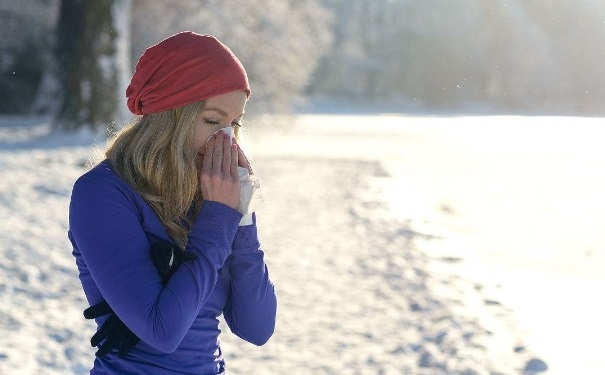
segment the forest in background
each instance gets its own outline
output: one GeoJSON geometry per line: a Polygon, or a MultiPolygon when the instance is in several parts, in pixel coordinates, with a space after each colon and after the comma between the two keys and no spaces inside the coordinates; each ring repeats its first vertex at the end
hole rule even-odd
{"type": "MultiPolygon", "coordinates": [[[[396,112],[418,111],[547,114],[596,116],[604,114],[605,76],[602,71],[605,60],[605,6],[594,0],[459,0],[455,2],[439,0],[312,0],[301,2],[290,0],[168,0],[161,2],[138,0],[93,0],[96,10],[91,16],[77,18],[83,33],[60,32],[61,6],[73,9],[84,2],[77,0],[0,0],[0,114],[60,112],[60,104],[55,103],[67,90],[73,97],[83,83],[79,80],[73,89],[61,90],[61,77],[76,70],[88,74],[99,59],[57,62],[57,52],[63,45],[72,46],[73,35],[83,35],[93,41],[118,39],[129,44],[125,76],[130,76],[137,60],[146,47],[178,31],[185,30],[213,34],[234,50],[248,70],[253,88],[252,113],[288,111],[305,99],[322,107],[375,108],[396,112]],[[109,22],[100,22],[105,17],[111,17],[109,22]]],[[[114,55],[119,45],[108,43],[109,54],[114,55]]],[[[120,88],[119,78],[113,77],[107,81],[120,88]]],[[[95,100],[114,103],[100,94],[95,100]]],[[[110,117],[90,121],[111,122],[110,117]]],[[[86,106],[81,100],[72,106],[86,106]]]]}

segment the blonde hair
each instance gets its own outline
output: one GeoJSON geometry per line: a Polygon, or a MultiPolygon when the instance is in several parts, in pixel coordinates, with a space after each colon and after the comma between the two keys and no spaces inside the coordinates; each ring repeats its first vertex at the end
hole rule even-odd
{"type": "Polygon", "coordinates": [[[105,155],[119,176],[135,189],[154,210],[167,231],[178,246],[185,248],[193,217],[200,209],[202,200],[195,161],[197,152],[193,146],[194,125],[196,117],[204,105],[203,101],[174,109],[145,115],[116,134],[105,155]]]}

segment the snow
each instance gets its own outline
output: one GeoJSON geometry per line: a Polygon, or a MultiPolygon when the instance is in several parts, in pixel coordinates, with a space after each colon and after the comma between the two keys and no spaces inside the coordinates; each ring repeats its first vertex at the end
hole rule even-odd
{"type": "MultiPolygon", "coordinates": [[[[259,348],[235,338],[223,323],[223,347],[230,373],[289,374],[535,374],[547,369],[546,374],[602,374],[605,366],[598,348],[605,331],[600,319],[605,312],[598,299],[605,284],[605,254],[601,251],[605,180],[601,171],[605,156],[598,146],[604,134],[599,119],[564,117],[356,115],[303,115],[292,118],[268,117],[254,121],[244,146],[253,157],[255,171],[261,180],[265,207],[259,215],[261,239],[279,298],[277,332],[267,345],[259,348]]],[[[81,316],[86,305],[66,235],[70,186],[104,147],[104,137],[86,131],[75,135],[51,134],[47,118],[1,117],[0,122],[0,300],[0,374],[86,374],[92,363],[95,351],[87,344],[95,327],[81,316]]]]}

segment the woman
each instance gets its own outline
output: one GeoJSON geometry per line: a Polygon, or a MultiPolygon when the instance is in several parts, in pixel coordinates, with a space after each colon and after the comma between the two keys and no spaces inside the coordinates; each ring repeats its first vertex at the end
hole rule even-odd
{"type": "Polygon", "coordinates": [[[239,225],[242,218],[238,166],[250,168],[236,141],[232,142],[221,128],[240,127],[250,90],[246,73],[242,65],[229,49],[212,36],[183,31],[146,50],[138,62],[127,93],[129,110],[142,117],[118,134],[106,153],[107,159],[78,179],[73,188],[69,214],[69,234],[82,285],[88,301],[92,306],[84,315],[96,318],[100,328],[91,342],[95,345],[102,344],[90,374],[224,374],[225,366],[221,350],[217,317],[223,313],[230,330],[243,339],[257,345],[263,345],[273,333],[276,313],[276,299],[257,236],[256,219],[253,215],[249,225],[239,225]]]}

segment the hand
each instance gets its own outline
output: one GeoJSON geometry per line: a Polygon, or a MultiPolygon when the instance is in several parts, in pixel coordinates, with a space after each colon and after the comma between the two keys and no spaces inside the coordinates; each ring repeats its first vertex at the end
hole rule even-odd
{"type": "Polygon", "coordinates": [[[178,268],[182,261],[198,259],[196,255],[192,253],[186,252],[169,242],[164,241],[160,241],[151,246],[151,255],[155,266],[159,272],[164,286],[165,286],[170,278],[178,268]]]}
{"type": "Polygon", "coordinates": [[[84,310],[84,315],[86,319],[92,319],[111,314],[109,317],[92,337],[90,342],[93,347],[99,346],[99,350],[94,355],[100,358],[105,356],[113,349],[119,347],[118,355],[123,358],[141,339],[133,333],[116,315],[106,301],[101,302],[84,310]],[[104,340],[103,345],[98,345],[104,340]]]}
{"type": "MultiPolygon", "coordinates": [[[[239,147],[239,143],[238,146],[238,166],[244,168],[248,169],[249,174],[252,175],[254,174],[250,163],[248,159],[243,152],[243,150],[239,147]]],[[[235,137],[233,142],[237,144],[235,137]]]]}
{"type": "Polygon", "coordinates": [[[239,205],[240,183],[237,169],[238,163],[238,147],[236,143],[231,144],[229,136],[220,131],[211,137],[207,144],[200,176],[200,183],[203,199],[222,203],[236,210],[238,209],[239,205]]]}

